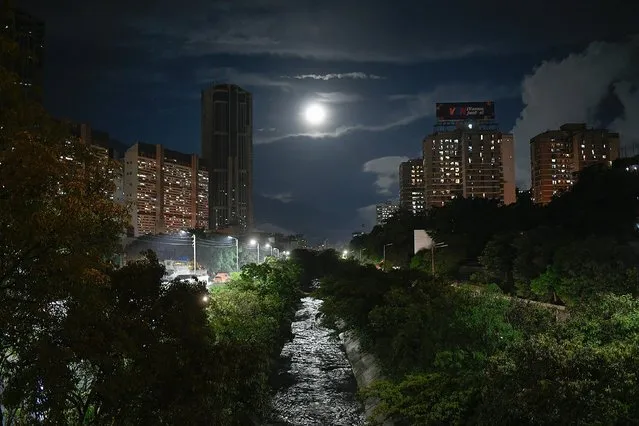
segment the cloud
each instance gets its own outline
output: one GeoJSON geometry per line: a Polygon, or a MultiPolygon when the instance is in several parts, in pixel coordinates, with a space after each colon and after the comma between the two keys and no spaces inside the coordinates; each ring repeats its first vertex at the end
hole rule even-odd
{"type": "Polygon", "coordinates": [[[290,192],[283,192],[285,193],[269,194],[262,194],[262,196],[270,199],[279,201],[283,203],[290,203],[293,199],[292,193],[290,192]]]}
{"type": "Polygon", "coordinates": [[[374,184],[379,194],[387,195],[391,195],[393,194],[392,190],[398,185],[399,179],[399,167],[400,163],[410,160],[408,157],[392,156],[388,156],[370,160],[363,165],[362,171],[375,174],[377,178],[374,184]]]}
{"type": "Polygon", "coordinates": [[[218,54],[291,56],[324,60],[362,62],[411,63],[482,55],[497,56],[505,53],[541,51],[546,48],[581,44],[593,39],[606,39],[636,30],[635,2],[581,0],[579,9],[573,6],[574,0],[542,0],[531,2],[458,0],[455,4],[460,13],[443,13],[442,5],[411,0],[373,1],[366,9],[354,0],[329,1],[303,0],[294,1],[272,0],[190,0],[187,7],[175,7],[174,1],[162,0],[133,2],[121,0],[97,2],[34,0],[20,0],[21,5],[46,18],[53,38],[62,35],[106,44],[138,47],[156,57],[201,57],[218,54]],[[486,20],[495,17],[493,10],[499,10],[499,25],[486,25],[486,20]],[[451,31],[450,28],[463,28],[463,31],[451,31]],[[547,14],[552,9],[557,13],[547,14]]]}
{"type": "Polygon", "coordinates": [[[363,99],[361,95],[351,93],[337,92],[316,92],[315,95],[319,98],[318,100],[322,102],[337,104],[352,103],[361,101],[363,99]]]}
{"type": "Polygon", "coordinates": [[[405,126],[424,118],[434,116],[436,103],[441,102],[465,100],[498,100],[518,96],[519,92],[516,88],[508,86],[493,86],[482,84],[451,84],[438,86],[429,92],[410,95],[401,95],[405,105],[404,111],[398,111],[395,106],[393,115],[385,123],[372,125],[366,124],[359,124],[343,125],[329,131],[301,132],[256,139],[255,143],[267,143],[296,138],[310,138],[317,139],[341,137],[354,132],[383,132],[398,127],[405,126]]]}
{"type": "Polygon", "coordinates": [[[376,211],[376,204],[365,206],[357,209],[358,216],[365,222],[365,226],[371,228],[376,225],[377,220],[376,211]]]}
{"type": "Polygon", "coordinates": [[[613,121],[610,125],[610,129],[620,133],[622,146],[629,147],[639,145],[639,111],[639,84],[626,81],[622,81],[614,84],[614,91],[625,109],[624,114],[613,121]]]}
{"type": "Polygon", "coordinates": [[[360,80],[369,79],[376,80],[385,79],[385,77],[373,74],[369,74],[362,72],[350,72],[346,73],[339,73],[317,74],[307,74],[291,76],[283,76],[283,78],[304,79],[322,80],[326,81],[336,79],[351,79],[360,80]]]}
{"type": "Polygon", "coordinates": [[[262,232],[287,235],[292,235],[296,234],[296,232],[279,226],[271,223],[262,223],[255,227],[258,232],[262,232]]]}
{"type": "Polygon", "coordinates": [[[219,68],[211,68],[198,70],[196,74],[196,78],[200,83],[205,84],[231,82],[240,86],[255,87],[274,87],[286,90],[292,87],[290,82],[274,79],[264,74],[258,73],[243,72],[231,67],[221,67],[219,68]]]}
{"type": "Polygon", "coordinates": [[[623,43],[611,43],[595,42],[591,44],[581,53],[574,53],[560,60],[551,60],[543,62],[529,75],[523,81],[521,91],[522,100],[525,106],[515,124],[513,131],[516,145],[517,179],[519,185],[527,187],[530,183],[530,161],[529,142],[532,137],[549,129],[555,129],[566,122],[584,122],[591,125],[599,124],[597,118],[599,105],[609,93],[612,85],[615,94],[625,109],[624,116],[614,121],[610,127],[620,132],[622,140],[636,140],[639,135],[635,117],[639,116],[638,92],[631,89],[639,82],[638,54],[639,50],[639,37],[623,43]]]}

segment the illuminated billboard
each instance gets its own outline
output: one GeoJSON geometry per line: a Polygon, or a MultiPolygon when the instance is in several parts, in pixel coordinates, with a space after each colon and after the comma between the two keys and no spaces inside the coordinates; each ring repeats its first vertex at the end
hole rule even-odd
{"type": "Polygon", "coordinates": [[[488,101],[486,102],[476,102],[454,103],[436,103],[436,114],[437,120],[442,121],[471,120],[491,120],[495,118],[494,102],[488,101]]]}

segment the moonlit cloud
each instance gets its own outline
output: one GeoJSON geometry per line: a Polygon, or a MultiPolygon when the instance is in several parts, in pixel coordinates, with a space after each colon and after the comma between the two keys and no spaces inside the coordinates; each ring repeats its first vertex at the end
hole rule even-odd
{"type": "Polygon", "coordinates": [[[302,80],[305,79],[322,80],[326,81],[336,79],[343,79],[366,80],[364,79],[378,80],[385,79],[385,77],[380,76],[372,74],[368,74],[363,72],[350,72],[348,73],[340,73],[318,74],[307,74],[291,76],[283,76],[283,78],[290,78],[302,80]]]}
{"type": "Polygon", "coordinates": [[[255,143],[268,143],[297,138],[311,138],[315,139],[336,138],[357,132],[383,132],[395,128],[408,125],[421,119],[434,116],[436,102],[456,101],[460,99],[483,100],[498,100],[518,96],[519,92],[514,87],[506,86],[493,86],[479,84],[473,85],[465,84],[439,85],[429,92],[410,95],[403,95],[404,109],[399,111],[395,106],[392,115],[382,124],[359,124],[343,125],[329,131],[319,132],[299,132],[265,138],[256,138],[255,143]]]}
{"type": "Polygon", "coordinates": [[[410,160],[408,157],[392,156],[388,156],[367,161],[362,168],[363,172],[375,174],[376,178],[374,185],[378,194],[386,195],[390,195],[394,194],[399,181],[399,167],[400,163],[410,160]]]}
{"type": "Polygon", "coordinates": [[[231,82],[238,85],[248,87],[274,87],[286,90],[292,87],[290,82],[274,79],[266,75],[258,73],[245,72],[231,67],[216,68],[204,69],[198,71],[196,77],[202,84],[223,83],[231,82]]]}
{"type": "Polygon", "coordinates": [[[293,200],[293,196],[291,192],[283,192],[285,193],[267,194],[261,194],[266,198],[267,198],[279,201],[283,203],[289,203],[293,200]]]}
{"type": "Polygon", "coordinates": [[[359,218],[361,218],[365,222],[365,226],[369,228],[369,229],[376,225],[376,219],[377,221],[376,212],[376,204],[371,204],[373,205],[368,205],[357,209],[357,213],[359,218]]]}
{"type": "Polygon", "coordinates": [[[517,176],[518,184],[527,188],[530,183],[530,161],[529,142],[531,138],[548,129],[554,129],[567,122],[583,122],[595,126],[599,103],[609,94],[610,85],[614,86],[614,92],[625,109],[625,115],[612,123],[611,128],[621,133],[622,144],[639,138],[639,131],[636,118],[639,114],[639,94],[636,89],[639,78],[637,63],[639,48],[639,37],[629,42],[616,44],[597,42],[591,44],[582,53],[574,53],[560,60],[544,61],[529,75],[523,80],[521,97],[525,106],[513,129],[516,146],[517,176]]]}
{"type": "Polygon", "coordinates": [[[316,92],[314,96],[317,96],[319,101],[329,103],[337,104],[352,103],[361,101],[364,98],[360,95],[352,93],[336,92],[316,92]]]}

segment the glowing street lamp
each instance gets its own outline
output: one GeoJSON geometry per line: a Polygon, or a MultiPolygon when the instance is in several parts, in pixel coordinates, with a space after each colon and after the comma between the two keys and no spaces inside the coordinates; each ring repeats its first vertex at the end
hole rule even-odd
{"type": "MultiPolygon", "coordinates": [[[[197,253],[196,248],[196,235],[192,234],[193,257],[193,272],[195,275],[197,269],[196,258],[197,253]]],[[[190,234],[186,231],[180,230],[180,235],[187,236],[190,234]]]]}
{"type": "Polygon", "coordinates": [[[250,242],[250,245],[255,246],[256,246],[257,250],[257,264],[261,263],[260,262],[260,245],[258,241],[254,239],[253,238],[250,242]]]}

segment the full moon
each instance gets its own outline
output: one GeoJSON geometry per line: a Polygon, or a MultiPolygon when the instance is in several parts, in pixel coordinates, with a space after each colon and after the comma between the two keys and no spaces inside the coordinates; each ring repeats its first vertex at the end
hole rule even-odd
{"type": "Polygon", "coordinates": [[[326,111],[324,107],[318,104],[312,104],[307,107],[304,113],[305,120],[309,123],[313,125],[318,125],[324,122],[326,118],[326,111]]]}

